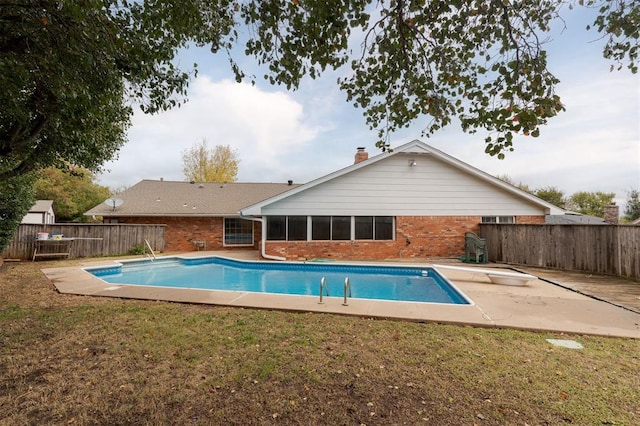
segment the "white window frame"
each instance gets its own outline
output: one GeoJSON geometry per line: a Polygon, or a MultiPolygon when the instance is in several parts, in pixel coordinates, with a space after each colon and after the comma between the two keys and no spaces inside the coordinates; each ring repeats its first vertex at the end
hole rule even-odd
{"type": "MultiPolygon", "coordinates": [[[[358,240],[355,237],[355,220],[356,216],[352,215],[335,215],[338,216],[346,216],[350,217],[350,239],[346,240],[335,240],[331,239],[327,240],[314,240],[312,237],[312,219],[315,215],[307,215],[307,237],[306,241],[396,241],[396,216],[382,216],[370,215],[373,219],[372,230],[373,234],[372,239],[358,240]],[[392,220],[391,224],[392,228],[391,239],[375,239],[375,217],[390,217],[392,220]]],[[[266,240],[269,241],[285,241],[290,242],[289,237],[288,229],[289,215],[276,215],[279,216],[285,216],[285,240],[266,240]]],[[[333,227],[333,215],[316,215],[319,216],[328,216],[330,219],[329,223],[330,229],[329,227],[330,236],[332,235],[333,227]]],[[[295,216],[304,216],[302,215],[292,215],[295,216]]],[[[305,241],[303,240],[294,240],[297,241],[305,241]]],[[[365,216],[364,214],[359,216],[365,216]]]]}
{"type": "Polygon", "coordinates": [[[223,247],[251,247],[255,245],[255,232],[253,222],[239,217],[223,217],[223,247]],[[251,224],[251,243],[231,244],[227,243],[226,236],[226,222],[228,219],[235,220],[245,221],[251,224]]]}
{"type": "Polygon", "coordinates": [[[505,224],[514,224],[516,223],[515,218],[515,216],[510,216],[503,215],[499,216],[482,216],[481,223],[486,223],[505,224]],[[484,220],[487,219],[490,218],[494,219],[494,221],[488,221],[484,220]]]}

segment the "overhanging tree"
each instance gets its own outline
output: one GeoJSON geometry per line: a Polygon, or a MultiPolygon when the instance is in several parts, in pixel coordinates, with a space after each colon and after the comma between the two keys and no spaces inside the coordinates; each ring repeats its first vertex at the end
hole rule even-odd
{"type": "Polygon", "coordinates": [[[350,63],[352,74],[338,81],[349,100],[362,109],[370,129],[378,129],[378,146],[384,149],[390,133],[423,117],[427,118],[426,135],[432,134],[458,117],[464,130],[472,133],[480,129],[488,130],[485,152],[501,158],[512,149],[515,135],[539,136],[541,126],[565,108],[554,91],[558,80],[547,67],[547,57],[544,46],[551,23],[560,18],[560,10],[565,6],[581,5],[598,9],[598,17],[592,27],[608,39],[603,54],[620,66],[625,63],[632,72],[637,72],[640,0],[590,1],[541,0],[516,2],[505,0],[394,0],[377,2],[374,10],[367,1],[281,0],[245,3],[241,9],[256,35],[247,45],[247,53],[255,55],[269,67],[268,80],[295,88],[303,76],[315,77],[326,68],[350,63]],[[364,33],[360,51],[350,55],[348,38],[351,28],[364,33]]]}
{"type": "Polygon", "coordinates": [[[178,48],[184,46],[189,40],[203,38],[215,43],[217,31],[228,32],[231,27],[213,6],[197,8],[198,1],[173,2],[151,1],[145,3],[110,0],[85,0],[77,2],[46,0],[19,0],[8,2],[0,1],[0,182],[8,178],[52,165],[60,167],[70,163],[93,170],[97,169],[107,160],[113,158],[126,139],[126,132],[134,103],[148,112],[156,112],[178,104],[174,95],[184,95],[189,77],[186,72],[176,69],[172,62],[178,48]]]}
{"type": "Polygon", "coordinates": [[[78,2],[47,0],[0,1],[0,180],[41,167],[71,163],[94,170],[113,157],[123,142],[134,104],[151,113],[176,105],[186,92],[189,74],[174,67],[175,52],[191,43],[210,46],[213,52],[226,51],[237,79],[247,78],[230,55],[242,39],[246,52],[268,66],[266,80],[296,89],[304,76],[316,77],[328,68],[334,69],[349,63],[353,73],[339,82],[352,102],[363,109],[369,127],[379,130],[379,145],[384,148],[389,133],[427,116],[426,134],[433,133],[457,117],[466,131],[488,130],[486,152],[500,156],[513,148],[514,134],[538,136],[540,127],[564,108],[555,92],[556,78],[546,67],[545,34],[563,6],[582,4],[600,9],[592,27],[608,39],[603,55],[637,73],[640,0],[589,1],[549,0],[518,2],[503,0],[391,0],[374,3],[367,0],[223,0],[204,2],[197,0],[152,0],[141,2],[118,0],[85,0],[78,2]],[[352,33],[362,34],[361,50],[353,52],[349,42],[352,33]]]}
{"type": "Polygon", "coordinates": [[[515,135],[539,136],[541,126],[565,108],[554,91],[558,80],[547,67],[544,36],[564,5],[583,5],[599,9],[592,28],[608,39],[603,54],[619,68],[625,66],[637,73],[640,0],[548,0],[515,2],[508,0],[393,0],[374,2],[367,0],[152,0],[143,2],[120,0],[0,0],[0,182],[51,165],[60,167],[69,163],[94,171],[115,155],[126,139],[126,130],[135,105],[151,113],[177,105],[186,93],[189,73],[173,66],[177,51],[191,43],[227,53],[237,80],[248,78],[231,55],[243,43],[245,52],[267,66],[266,79],[295,90],[306,75],[315,78],[324,71],[350,64],[352,73],[338,82],[350,101],[362,109],[369,127],[378,130],[380,148],[386,149],[388,134],[426,116],[426,134],[430,134],[458,119],[467,133],[486,129],[486,152],[501,157],[513,148],[515,135]],[[351,35],[362,36],[361,50],[350,45],[351,35]]]}
{"type": "Polygon", "coordinates": [[[76,2],[49,0],[0,1],[0,185],[4,186],[2,196],[14,196],[15,217],[22,217],[28,209],[28,191],[21,177],[48,166],[63,168],[70,163],[96,172],[105,161],[113,159],[126,139],[126,132],[135,104],[149,113],[175,106],[186,91],[189,74],[174,67],[173,62],[177,49],[192,40],[205,40],[213,44],[232,29],[232,20],[223,14],[233,10],[225,6],[218,10],[214,3],[201,4],[198,0],[132,2],[112,0],[84,0],[76,2]]]}

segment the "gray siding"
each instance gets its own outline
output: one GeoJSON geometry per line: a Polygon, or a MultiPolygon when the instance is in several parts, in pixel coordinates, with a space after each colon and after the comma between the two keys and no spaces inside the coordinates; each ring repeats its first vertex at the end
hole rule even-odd
{"type": "Polygon", "coordinates": [[[411,154],[399,153],[388,158],[338,177],[264,207],[262,211],[262,215],[380,215],[403,216],[535,215],[545,214],[544,209],[516,196],[427,154],[411,154]],[[416,161],[416,165],[412,167],[408,164],[411,159],[416,161]]]}

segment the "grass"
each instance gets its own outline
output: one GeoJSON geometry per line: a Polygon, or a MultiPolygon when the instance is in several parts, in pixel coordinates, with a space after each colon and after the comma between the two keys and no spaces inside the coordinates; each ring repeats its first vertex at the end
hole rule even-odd
{"type": "Polygon", "coordinates": [[[640,423],[640,340],[577,336],[404,322],[311,313],[299,313],[60,295],[38,269],[64,262],[5,263],[0,273],[0,425],[35,424],[125,424],[146,425],[169,424],[352,424],[523,425],[592,424],[632,425],[640,423]],[[570,338],[582,343],[583,351],[552,347],[545,338],[570,338]]]}

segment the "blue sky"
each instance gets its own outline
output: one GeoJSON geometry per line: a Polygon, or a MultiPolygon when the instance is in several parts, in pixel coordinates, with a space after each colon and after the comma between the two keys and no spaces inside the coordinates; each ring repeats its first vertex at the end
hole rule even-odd
{"type": "MultiPolygon", "coordinates": [[[[199,62],[199,76],[191,82],[188,102],[180,108],[152,116],[136,113],[128,135],[130,141],[120,150],[119,158],[105,165],[107,172],[99,176],[99,183],[116,189],[130,186],[143,179],[183,180],[181,152],[205,138],[210,146],[229,145],[236,150],[240,159],[238,180],[246,182],[306,182],[352,164],[357,146],[364,146],[371,155],[377,154],[375,132],[368,130],[360,110],[347,103],[345,95],[337,89],[336,79],[345,69],[329,73],[317,80],[305,79],[298,90],[290,92],[261,80],[254,86],[248,83],[235,83],[225,57],[212,55],[207,49],[191,49],[181,53],[178,62],[188,70],[194,62],[199,62]]],[[[581,9],[563,13],[564,23],[558,22],[552,33],[552,40],[548,46],[550,68],[561,81],[556,89],[567,109],[543,128],[539,138],[521,137],[515,141],[515,150],[502,161],[484,154],[484,132],[466,135],[455,124],[428,138],[421,136],[428,117],[391,136],[391,146],[397,146],[417,138],[491,175],[507,175],[516,183],[521,182],[534,189],[553,185],[568,195],[578,191],[616,192],[615,199],[622,207],[629,189],[640,189],[640,77],[626,70],[609,72],[610,63],[601,56],[602,42],[596,33],[584,30],[591,12],[581,9]]],[[[254,61],[248,58],[243,63],[250,71],[254,61]]]]}

